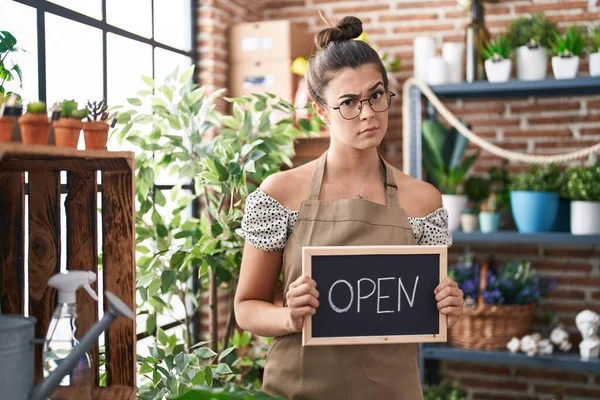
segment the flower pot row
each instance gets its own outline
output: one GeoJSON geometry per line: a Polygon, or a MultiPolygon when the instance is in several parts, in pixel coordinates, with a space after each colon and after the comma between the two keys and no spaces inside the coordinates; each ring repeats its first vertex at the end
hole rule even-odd
{"type": "MultiPolygon", "coordinates": [[[[109,125],[106,121],[106,105],[101,101],[99,105],[95,103],[88,103],[88,109],[77,110],[77,104],[73,101],[64,101],[59,107],[60,117],[52,122],[48,116],[45,104],[41,102],[31,103],[27,106],[26,112],[18,118],[21,143],[32,145],[49,145],[50,125],[54,131],[55,145],[59,147],[66,147],[77,148],[82,129],[83,131],[86,150],[90,149],[105,150],[108,137],[109,125]],[[103,112],[99,115],[104,120],[94,121],[82,121],[82,119],[91,115],[98,115],[98,111],[103,112]]],[[[11,142],[14,120],[3,116],[0,120],[0,142],[11,142]]]]}

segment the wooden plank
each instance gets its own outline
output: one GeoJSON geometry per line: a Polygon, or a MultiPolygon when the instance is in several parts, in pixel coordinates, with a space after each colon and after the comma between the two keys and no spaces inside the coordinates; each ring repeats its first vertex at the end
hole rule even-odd
{"type": "MultiPolygon", "coordinates": [[[[128,173],[102,172],[102,194],[103,262],[104,284],[105,290],[112,292],[134,311],[136,286],[135,277],[135,212],[133,167],[128,173]]],[[[118,318],[109,329],[106,342],[107,354],[107,384],[112,385],[135,386],[136,364],[136,337],[135,322],[124,318],[118,318]]]]}
{"type": "Polygon", "coordinates": [[[0,302],[0,312],[8,314],[24,314],[24,248],[23,244],[24,234],[24,173],[10,173],[0,172],[0,302]]]}
{"type": "Polygon", "coordinates": [[[22,172],[26,171],[30,172],[59,171],[65,170],[74,171],[95,171],[99,170],[110,171],[124,171],[129,170],[129,160],[124,158],[107,158],[99,159],[69,158],[47,159],[37,157],[33,158],[26,156],[22,156],[6,155],[0,162],[0,170],[11,172],[22,172]]]}
{"type": "Polygon", "coordinates": [[[59,147],[47,145],[26,145],[19,143],[0,143],[0,159],[5,157],[10,158],[10,156],[18,156],[22,158],[26,156],[36,156],[43,159],[72,158],[77,158],[82,159],[86,158],[103,159],[109,159],[122,158],[130,160],[134,159],[134,152],[116,152],[104,150],[80,150],[71,148],[59,147]]]}
{"type": "MultiPolygon", "coordinates": [[[[60,271],[60,174],[56,172],[37,172],[28,174],[29,192],[28,200],[29,208],[29,266],[28,270],[29,282],[29,314],[37,319],[36,330],[36,338],[44,338],[55,307],[55,291],[47,286],[47,282],[50,277],[60,271]]],[[[42,346],[35,346],[35,381],[38,382],[42,376],[42,346]]]]}
{"type": "MultiPolygon", "coordinates": [[[[68,192],[65,204],[66,209],[67,265],[68,270],[77,270],[90,271],[98,274],[97,218],[97,188],[95,172],[68,172],[68,192]]],[[[78,316],[77,321],[77,338],[81,338],[98,321],[98,304],[85,290],[78,290],[77,295],[78,316]]],[[[98,385],[99,371],[98,345],[96,345],[89,353],[91,357],[93,381],[94,385],[98,385]]],[[[93,283],[92,288],[97,292],[97,283],[93,283]]]]}

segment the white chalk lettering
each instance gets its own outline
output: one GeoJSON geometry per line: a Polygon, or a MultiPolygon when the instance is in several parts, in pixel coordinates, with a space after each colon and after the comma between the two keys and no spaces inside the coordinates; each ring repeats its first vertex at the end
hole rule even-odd
{"type": "Polygon", "coordinates": [[[357,284],[358,288],[357,305],[357,312],[361,313],[360,312],[360,305],[361,299],[365,299],[373,295],[376,289],[376,286],[374,281],[368,278],[363,278],[359,280],[358,280],[357,284]],[[364,296],[361,295],[361,282],[363,281],[369,281],[373,285],[372,290],[368,295],[364,296]]]}
{"type": "Polygon", "coordinates": [[[389,296],[382,296],[381,293],[381,281],[389,280],[393,280],[396,278],[392,277],[387,277],[385,278],[378,278],[377,289],[378,287],[377,304],[377,312],[378,314],[383,313],[391,313],[395,311],[391,310],[387,310],[381,311],[380,308],[380,300],[383,299],[391,297],[389,296]]]}
{"type": "Polygon", "coordinates": [[[334,282],[329,291],[329,302],[332,309],[338,313],[342,313],[347,312],[350,308],[354,299],[353,288],[351,284],[348,281],[344,280],[339,280],[335,282],[334,282]],[[339,283],[343,283],[347,285],[350,290],[350,294],[351,296],[350,301],[347,307],[343,309],[341,309],[337,307],[333,304],[332,296],[333,288],[339,283]]]}
{"type": "Polygon", "coordinates": [[[414,284],[412,296],[410,299],[405,288],[403,284],[402,285],[402,280],[403,279],[399,278],[398,295],[398,312],[402,311],[401,310],[401,292],[405,292],[404,293],[409,303],[409,305],[412,309],[414,302],[419,276],[417,276],[414,284]]]}

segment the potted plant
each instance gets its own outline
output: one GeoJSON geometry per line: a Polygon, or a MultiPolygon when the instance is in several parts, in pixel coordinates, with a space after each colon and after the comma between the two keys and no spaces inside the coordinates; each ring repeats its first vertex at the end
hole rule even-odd
{"type": "Polygon", "coordinates": [[[463,183],[470,169],[479,155],[479,151],[467,157],[464,157],[468,142],[455,128],[448,128],[436,121],[425,120],[422,127],[423,147],[423,165],[429,180],[441,191],[443,204],[449,215],[449,230],[454,231],[459,229],[462,211],[467,207],[467,196],[461,193],[463,183]]]}
{"type": "Polygon", "coordinates": [[[559,166],[552,165],[546,168],[542,168],[538,166],[532,166],[528,171],[515,174],[511,179],[510,188],[511,208],[519,233],[526,233],[549,232],[554,225],[558,210],[559,198],[559,192],[562,184],[563,176],[559,166]]]}
{"type": "Polygon", "coordinates": [[[521,80],[540,80],[546,77],[548,57],[547,50],[551,47],[551,42],[554,37],[557,30],[556,25],[550,21],[544,18],[542,13],[538,13],[529,17],[521,17],[514,20],[509,26],[507,36],[512,49],[516,49],[516,56],[517,78],[521,80]]]}
{"type": "Polygon", "coordinates": [[[589,62],[589,70],[590,76],[600,76],[600,25],[588,30],[588,40],[589,62]]]}
{"type": "Polygon", "coordinates": [[[86,108],[88,113],[87,117],[87,121],[83,122],[83,129],[85,145],[85,149],[105,150],[106,148],[108,136],[109,124],[106,122],[109,116],[108,111],[108,107],[105,101],[101,100],[100,102],[92,102],[88,101],[86,108]]]}
{"type": "Polygon", "coordinates": [[[487,198],[489,194],[489,181],[483,178],[472,176],[465,183],[465,194],[467,195],[468,203],[468,208],[462,211],[461,218],[461,226],[463,231],[467,233],[473,232],[479,229],[478,219],[480,206],[481,202],[487,198]]]}
{"type": "Polygon", "coordinates": [[[571,25],[566,31],[564,35],[555,34],[555,38],[552,44],[552,48],[555,55],[552,58],[552,66],[554,75],[556,79],[571,79],[576,77],[579,66],[579,56],[585,48],[584,36],[581,30],[571,25]]]}
{"type": "Polygon", "coordinates": [[[500,220],[498,230],[515,230],[516,228],[510,209],[510,192],[509,188],[510,182],[510,174],[507,167],[508,163],[505,159],[502,166],[494,166],[489,168],[490,193],[494,195],[494,203],[486,205],[488,209],[482,211],[493,212],[498,212],[500,220]],[[488,208],[493,205],[493,208],[488,208]]]}
{"type": "Polygon", "coordinates": [[[0,94],[0,143],[5,142],[9,142],[11,141],[13,125],[13,120],[7,117],[4,117],[4,110],[6,106],[7,99],[4,95],[0,94]]]}
{"type": "Polygon", "coordinates": [[[78,105],[76,101],[72,100],[65,100],[59,105],[58,109],[60,112],[60,118],[53,123],[56,146],[77,148],[78,143],[82,126],[82,120],[88,115],[88,110],[84,108],[82,109],[77,109],[78,105]]]}
{"type": "Polygon", "coordinates": [[[567,187],[569,199],[571,200],[571,233],[575,235],[596,234],[600,234],[600,164],[587,167],[572,167],[567,170],[567,187]]]}
{"type": "Polygon", "coordinates": [[[47,145],[49,140],[49,132],[50,124],[47,113],[47,108],[45,102],[32,102],[27,105],[26,112],[24,115],[19,118],[19,123],[21,135],[22,144],[36,144],[47,145]]]}
{"type": "Polygon", "coordinates": [[[488,81],[493,83],[498,82],[507,82],[511,73],[512,63],[510,56],[510,45],[506,36],[501,34],[487,44],[482,53],[485,60],[485,70],[488,81]]]}
{"type": "Polygon", "coordinates": [[[434,385],[430,385],[426,384],[423,388],[424,392],[424,400],[439,400],[443,399],[452,400],[467,400],[468,396],[467,391],[462,388],[456,381],[451,381],[446,380],[434,385]]]}
{"type": "Polygon", "coordinates": [[[481,208],[479,214],[479,223],[480,229],[482,233],[491,233],[499,231],[500,221],[500,213],[498,210],[498,199],[496,193],[490,193],[486,201],[482,203],[481,208]]]}
{"type": "Polygon", "coordinates": [[[0,94],[0,142],[10,142],[13,137],[14,128],[19,117],[22,113],[22,107],[19,96],[13,93],[6,95],[0,94]]]}

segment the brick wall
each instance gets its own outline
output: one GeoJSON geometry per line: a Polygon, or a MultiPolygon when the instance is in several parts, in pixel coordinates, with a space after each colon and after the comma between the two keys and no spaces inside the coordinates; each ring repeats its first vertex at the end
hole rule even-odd
{"type": "MultiPolygon", "coordinates": [[[[319,8],[335,19],[351,14],[361,18],[371,42],[402,59],[403,69],[397,76],[399,83],[393,90],[400,92],[403,81],[412,75],[412,42],[417,35],[430,35],[436,38],[439,50],[444,41],[463,41],[463,29],[469,20],[469,14],[458,11],[455,0],[305,0],[221,1],[211,0],[203,3],[199,11],[200,82],[220,87],[225,87],[227,66],[226,24],[236,21],[268,19],[289,19],[302,25],[315,32],[324,25],[318,14],[319,8]]],[[[472,125],[476,133],[508,149],[538,154],[562,152],[593,144],[600,140],[600,95],[587,97],[510,99],[500,101],[453,101],[445,103],[453,112],[472,125]]],[[[559,286],[544,303],[545,309],[556,313],[572,334],[572,341],[578,345],[580,338],[574,326],[574,316],[585,307],[600,313],[600,250],[591,248],[547,248],[536,246],[515,246],[511,247],[475,246],[470,249],[481,255],[494,254],[499,258],[516,257],[532,261],[543,275],[556,277],[559,286]]],[[[539,370],[493,365],[448,363],[443,364],[444,375],[459,379],[476,399],[504,399],[547,398],[563,385],[569,399],[600,399],[600,376],[554,370],[539,370]]],[[[511,20],[518,16],[542,10],[563,29],[572,22],[583,26],[600,21],[600,8],[595,0],[583,1],[579,0],[515,1],[499,0],[497,4],[486,5],[486,24],[493,34],[504,31],[511,20]]],[[[398,97],[398,104],[391,113],[389,129],[384,146],[386,157],[397,166],[401,167],[401,105],[398,97]]],[[[485,173],[489,167],[500,162],[494,155],[483,152],[475,168],[476,172],[485,173]]],[[[451,249],[451,260],[455,261],[465,248],[457,245],[451,249]]],[[[586,76],[588,69],[587,60],[583,58],[579,73],[586,76]]],[[[541,317],[536,320],[536,328],[543,329],[544,323],[541,317]]],[[[512,165],[515,170],[524,165],[512,165]]]]}

